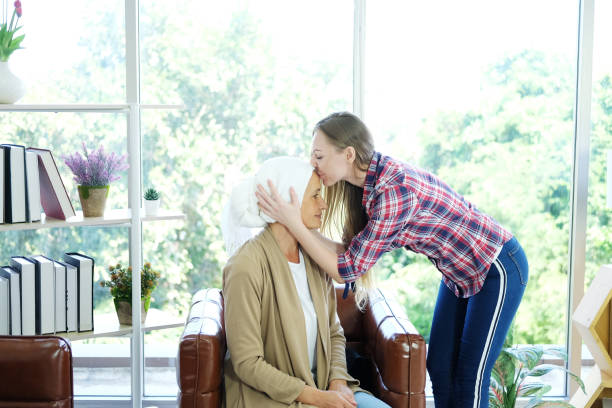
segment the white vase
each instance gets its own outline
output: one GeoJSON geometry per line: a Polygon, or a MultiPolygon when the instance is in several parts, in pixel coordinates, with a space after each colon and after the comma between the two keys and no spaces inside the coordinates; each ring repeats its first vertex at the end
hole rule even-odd
{"type": "Polygon", "coordinates": [[[24,96],[26,90],[24,82],[11,71],[9,67],[9,63],[0,61],[0,103],[5,104],[11,104],[16,102],[24,96]]]}
{"type": "Polygon", "coordinates": [[[158,200],[144,200],[144,204],[145,214],[147,216],[151,216],[156,215],[158,210],[160,206],[160,199],[156,199],[158,200]]]}

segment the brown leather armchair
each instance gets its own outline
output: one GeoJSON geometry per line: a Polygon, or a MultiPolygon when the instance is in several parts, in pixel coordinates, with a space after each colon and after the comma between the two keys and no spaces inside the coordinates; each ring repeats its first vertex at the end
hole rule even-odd
{"type": "MultiPolygon", "coordinates": [[[[416,330],[399,305],[384,296],[380,290],[375,290],[371,295],[364,314],[357,308],[352,296],[342,300],[342,288],[337,286],[338,314],[345,333],[348,349],[356,352],[355,364],[349,364],[349,372],[354,366],[359,371],[350,373],[359,379],[364,387],[393,407],[425,408],[426,356],[426,347],[424,339],[416,330]]],[[[203,289],[193,296],[191,308],[179,345],[177,379],[179,386],[179,408],[216,408],[221,406],[223,387],[223,362],[226,350],[223,314],[223,299],[220,289],[203,289]]]]}
{"type": "Polygon", "coordinates": [[[73,372],[71,348],[68,342],[63,338],[51,336],[0,336],[0,408],[73,408],[73,372]]]}

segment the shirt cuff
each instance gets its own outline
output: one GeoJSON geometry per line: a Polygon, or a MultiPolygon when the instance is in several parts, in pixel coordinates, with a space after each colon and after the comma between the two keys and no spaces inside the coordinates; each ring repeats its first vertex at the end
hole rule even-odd
{"type": "Polygon", "coordinates": [[[345,283],[349,283],[355,281],[358,277],[354,272],[354,268],[351,262],[347,260],[345,254],[338,254],[337,261],[338,273],[345,283]]]}

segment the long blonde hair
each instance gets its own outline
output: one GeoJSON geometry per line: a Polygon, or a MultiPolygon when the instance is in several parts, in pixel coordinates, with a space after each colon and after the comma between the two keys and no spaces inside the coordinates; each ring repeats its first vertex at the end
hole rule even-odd
{"type": "MultiPolygon", "coordinates": [[[[328,206],[324,214],[322,222],[322,230],[332,237],[338,237],[340,231],[343,245],[347,248],[354,236],[364,229],[369,220],[362,205],[363,189],[342,180],[329,187],[324,187],[323,194],[328,206]]],[[[315,126],[313,133],[319,130],[326,135],[330,143],[339,151],[349,146],[354,148],[356,157],[354,164],[360,171],[367,171],[374,152],[374,144],[370,133],[365,124],[354,114],[347,112],[337,112],[331,114],[318,122],[315,126]]],[[[373,285],[373,281],[369,270],[357,280],[355,296],[356,302],[360,309],[364,309],[368,291],[373,285]]]]}

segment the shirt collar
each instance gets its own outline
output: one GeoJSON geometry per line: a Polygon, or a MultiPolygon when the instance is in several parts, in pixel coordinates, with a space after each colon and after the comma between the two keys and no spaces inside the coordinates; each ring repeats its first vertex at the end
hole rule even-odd
{"type": "Polygon", "coordinates": [[[381,157],[381,153],[374,151],[366,176],[364,186],[363,196],[362,201],[362,206],[365,207],[367,200],[369,196],[373,191],[375,186],[378,174],[380,173],[379,168],[379,164],[381,157]]]}

